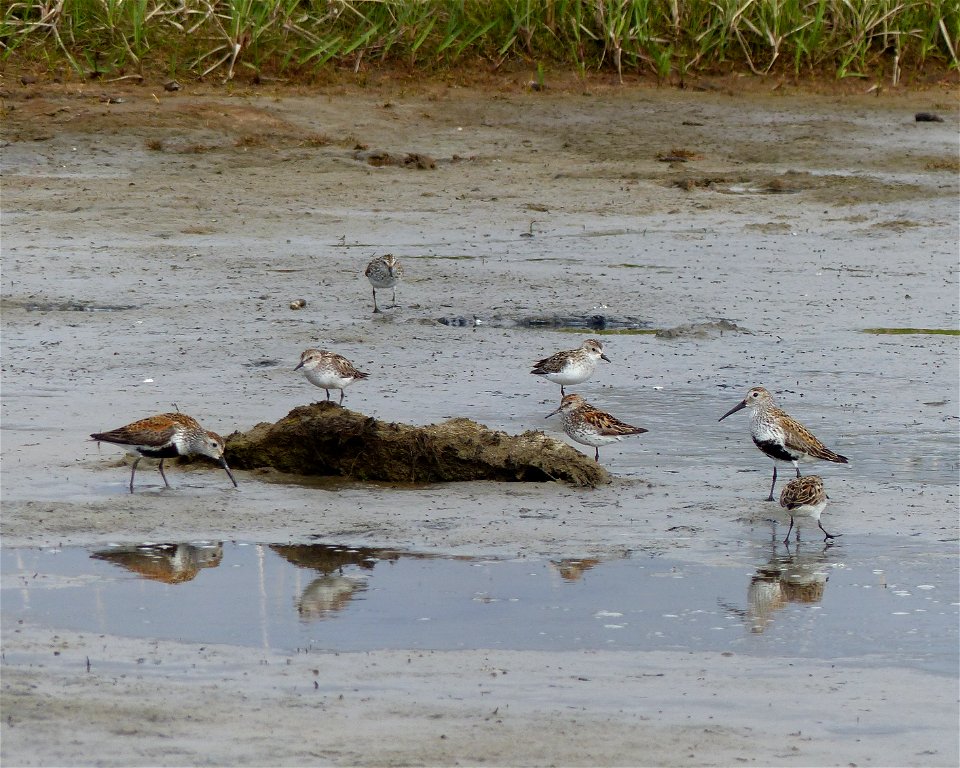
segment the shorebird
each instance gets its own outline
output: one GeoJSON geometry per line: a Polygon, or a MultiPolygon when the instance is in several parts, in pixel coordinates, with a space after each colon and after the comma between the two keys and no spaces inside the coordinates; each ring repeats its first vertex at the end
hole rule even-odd
{"type": "Polygon", "coordinates": [[[562,351],[534,363],[531,374],[540,375],[550,381],[561,385],[561,396],[565,395],[564,385],[575,385],[583,382],[591,376],[599,360],[610,362],[609,358],[604,354],[604,346],[598,339],[586,339],[578,349],[562,351]]]}
{"type": "Polygon", "coordinates": [[[92,439],[125,447],[130,455],[135,456],[131,472],[129,488],[133,494],[135,473],[140,460],[144,458],[159,459],[159,471],[166,487],[170,487],[163,470],[164,459],[193,455],[204,455],[217,461],[227,473],[234,486],[238,485],[224,458],[224,440],[220,435],[202,428],[196,420],[182,413],[166,413],[145,418],[107,432],[90,434],[92,439]]]}
{"type": "Polygon", "coordinates": [[[387,254],[370,260],[364,273],[373,288],[374,313],[381,313],[377,304],[376,293],[377,289],[393,288],[392,306],[396,308],[396,285],[403,278],[404,272],[399,260],[393,254],[387,254]]]}
{"type": "Polygon", "coordinates": [[[836,463],[848,463],[848,458],[830,450],[805,427],[782,410],[776,407],[770,393],[763,386],[750,389],[744,399],[721,417],[719,421],[744,408],[751,409],[751,436],[758,449],[774,461],[773,479],[767,501],[774,501],[773,493],[777,477],[777,461],[792,462],[799,479],[801,475],[798,464],[800,460],[820,459],[836,463]]]}
{"type": "Polygon", "coordinates": [[[647,433],[647,429],[629,425],[589,404],[578,393],[563,396],[560,406],[546,417],[560,413],[564,432],[575,441],[595,448],[595,461],[599,462],[599,447],[622,439],[627,436],[647,433]]]}
{"type": "MultiPolygon", "coordinates": [[[[821,530],[825,535],[824,541],[835,538],[835,535],[829,533],[823,528],[820,518],[828,499],[821,477],[814,475],[793,479],[783,488],[780,498],[780,506],[784,508],[789,512],[791,519],[790,527],[784,540],[784,544],[788,544],[790,533],[794,526],[796,517],[807,517],[816,521],[821,530]]],[[[796,541],[800,541],[800,526],[797,525],[796,541]]]]}
{"type": "Polygon", "coordinates": [[[307,380],[314,385],[326,390],[326,399],[330,400],[330,389],[339,389],[341,393],[339,402],[342,406],[345,387],[357,380],[367,378],[369,374],[358,370],[349,360],[338,354],[324,350],[308,349],[302,353],[300,362],[294,370],[302,369],[307,380]]]}

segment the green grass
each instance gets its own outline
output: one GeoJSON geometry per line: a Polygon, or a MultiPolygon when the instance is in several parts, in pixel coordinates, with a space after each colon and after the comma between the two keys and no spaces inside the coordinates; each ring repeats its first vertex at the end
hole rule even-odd
{"type": "Polygon", "coordinates": [[[311,77],[333,68],[363,72],[385,66],[444,71],[462,64],[485,63],[489,69],[520,65],[529,66],[539,87],[548,85],[550,69],[571,68],[583,74],[597,70],[645,75],[682,82],[688,74],[703,72],[787,73],[899,79],[900,75],[929,67],[958,69],[957,47],[960,36],[960,4],[955,0],[25,0],[0,2],[0,54],[9,65],[55,68],[67,65],[84,77],[129,70],[232,79],[240,72],[295,78],[311,77]]]}
{"type": "Polygon", "coordinates": [[[954,329],[907,328],[867,328],[862,331],[866,333],[880,335],[939,335],[960,336],[960,330],[954,329]]]}

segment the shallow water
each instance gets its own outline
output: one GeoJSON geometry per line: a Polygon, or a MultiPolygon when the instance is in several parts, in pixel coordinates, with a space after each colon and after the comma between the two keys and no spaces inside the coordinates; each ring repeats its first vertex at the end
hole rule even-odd
{"type": "Polygon", "coordinates": [[[282,652],[436,649],[572,650],[576,649],[724,651],[755,656],[833,660],[868,658],[870,664],[904,666],[947,675],[956,674],[958,638],[958,564],[949,543],[938,549],[880,537],[866,544],[824,546],[819,540],[789,546],[757,542],[729,551],[722,565],[703,565],[633,552],[620,559],[512,560],[449,558],[393,550],[348,548],[328,544],[274,545],[212,542],[161,546],[4,550],[2,561],[2,617],[7,626],[23,621],[60,630],[199,643],[244,645],[282,652]]]}

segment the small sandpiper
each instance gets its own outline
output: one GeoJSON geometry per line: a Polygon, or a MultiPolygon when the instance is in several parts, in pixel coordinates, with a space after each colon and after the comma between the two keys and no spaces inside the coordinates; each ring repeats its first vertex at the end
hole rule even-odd
{"type": "Polygon", "coordinates": [[[224,440],[220,435],[202,428],[196,420],[182,413],[166,413],[145,418],[119,428],[105,432],[91,434],[91,438],[99,442],[106,442],[125,447],[129,454],[136,457],[132,467],[129,486],[130,492],[134,493],[134,479],[137,466],[142,458],[159,459],[159,471],[166,487],[170,487],[163,470],[164,459],[183,456],[202,455],[214,459],[223,467],[234,486],[238,485],[224,457],[224,440]]]}
{"type": "MultiPolygon", "coordinates": [[[[795,518],[805,517],[815,521],[825,535],[824,542],[836,537],[828,532],[823,528],[820,518],[828,499],[821,476],[811,475],[793,479],[783,488],[780,498],[780,506],[787,510],[791,518],[790,526],[783,544],[788,544],[790,534],[795,524],[795,518]]],[[[800,527],[798,523],[797,528],[796,541],[800,541],[800,527]]]]}
{"type": "Polygon", "coordinates": [[[294,370],[302,369],[307,380],[314,385],[326,390],[326,399],[330,401],[330,389],[339,389],[341,393],[339,403],[343,403],[345,387],[357,380],[368,378],[369,374],[358,370],[349,360],[338,354],[324,350],[316,349],[307,349],[302,353],[300,362],[294,370]]]}
{"type": "Polygon", "coordinates": [[[377,305],[376,290],[389,288],[393,289],[392,307],[396,307],[396,285],[402,280],[404,272],[399,260],[393,254],[387,254],[370,260],[364,273],[373,288],[374,313],[382,312],[377,305]]]}
{"type": "Polygon", "coordinates": [[[774,461],[773,479],[767,501],[774,501],[773,493],[777,477],[777,461],[792,462],[798,478],[801,476],[798,464],[800,460],[820,459],[836,463],[848,463],[848,458],[830,450],[805,427],[776,406],[770,393],[764,387],[755,387],[749,390],[744,400],[722,416],[719,421],[744,408],[751,409],[751,436],[757,448],[774,461]]]}
{"type": "Polygon", "coordinates": [[[627,436],[647,433],[647,429],[629,425],[589,404],[578,393],[563,396],[560,406],[549,414],[547,418],[560,412],[564,432],[575,441],[595,448],[595,461],[599,462],[599,447],[622,439],[627,436]]]}
{"type": "Polygon", "coordinates": [[[586,339],[578,349],[558,352],[533,364],[531,374],[540,375],[550,381],[561,385],[561,396],[565,395],[565,385],[574,385],[586,381],[592,374],[599,360],[610,362],[609,358],[604,354],[604,345],[597,339],[586,339]]]}

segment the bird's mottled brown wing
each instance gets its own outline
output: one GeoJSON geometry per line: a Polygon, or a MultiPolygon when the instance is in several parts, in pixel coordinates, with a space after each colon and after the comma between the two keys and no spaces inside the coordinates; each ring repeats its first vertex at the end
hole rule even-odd
{"type": "Polygon", "coordinates": [[[596,428],[601,435],[606,435],[611,437],[647,433],[647,429],[633,426],[626,423],[607,413],[591,407],[583,410],[582,418],[596,428]]]}
{"type": "Polygon", "coordinates": [[[334,355],[334,358],[339,371],[343,376],[350,376],[357,379],[362,379],[368,377],[368,373],[360,371],[352,362],[339,355],[334,355]]]}
{"type": "Polygon", "coordinates": [[[110,431],[91,435],[91,439],[122,445],[163,446],[169,443],[176,431],[178,425],[186,426],[190,423],[196,424],[195,420],[183,414],[162,414],[142,419],[110,431]]]}
{"type": "Polygon", "coordinates": [[[336,353],[328,352],[323,352],[324,359],[323,362],[331,367],[341,376],[345,378],[350,377],[358,379],[368,378],[369,374],[361,371],[351,362],[344,357],[336,353]]]}
{"type": "Polygon", "coordinates": [[[822,500],[824,491],[822,479],[818,476],[812,475],[791,480],[782,490],[780,500],[780,505],[788,510],[792,510],[805,505],[814,505],[822,500]]]}
{"type": "Polygon", "coordinates": [[[555,354],[533,363],[531,374],[536,374],[559,373],[563,368],[565,363],[569,356],[569,352],[556,352],[555,354]]]}
{"type": "Polygon", "coordinates": [[[790,416],[783,414],[781,425],[784,430],[785,443],[787,448],[802,452],[812,457],[837,463],[848,463],[847,457],[838,454],[829,449],[805,427],[790,416]]]}

